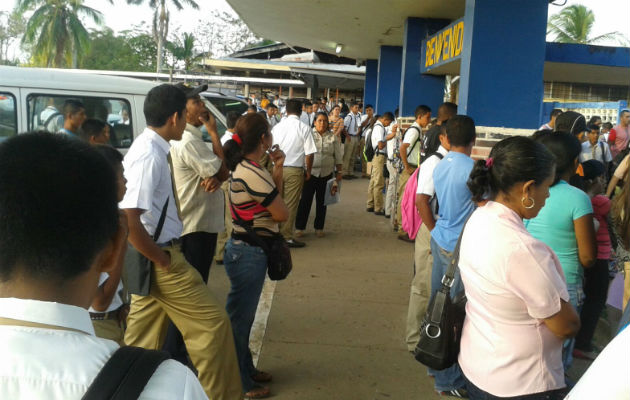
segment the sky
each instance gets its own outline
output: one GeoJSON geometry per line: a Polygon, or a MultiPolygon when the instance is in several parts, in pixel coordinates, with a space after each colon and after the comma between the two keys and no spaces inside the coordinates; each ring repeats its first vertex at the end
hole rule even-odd
{"type": "MultiPolygon", "coordinates": [[[[613,31],[618,31],[622,33],[630,40],[630,0],[567,0],[565,7],[574,4],[583,4],[595,12],[595,24],[593,30],[593,36],[613,31]]],[[[152,9],[147,5],[133,6],[127,5],[125,0],[115,0],[113,5],[104,0],[85,0],[84,4],[103,12],[105,19],[105,24],[116,32],[129,29],[134,25],[144,21],[147,25],[147,29],[150,30],[152,15],[152,9]]],[[[169,7],[171,13],[170,32],[174,31],[178,26],[180,31],[189,32],[194,30],[196,22],[205,15],[209,14],[213,9],[234,13],[225,0],[197,0],[201,10],[194,10],[188,7],[181,11],[177,11],[173,6],[169,7]]],[[[15,0],[0,0],[0,11],[10,11],[15,4],[15,0]]],[[[549,16],[558,12],[564,7],[549,5],[549,16]]],[[[603,45],[617,45],[613,42],[602,42],[603,45]]],[[[565,0],[556,0],[557,3],[563,3],[565,0]]],[[[95,27],[91,24],[85,24],[89,27],[95,27]]]]}

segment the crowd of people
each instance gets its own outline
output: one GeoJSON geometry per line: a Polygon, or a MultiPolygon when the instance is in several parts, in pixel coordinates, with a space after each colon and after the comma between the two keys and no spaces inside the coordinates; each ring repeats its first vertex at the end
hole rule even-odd
{"type": "MultiPolygon", "coordinates": [[[[619,125],[601,134],[601,118],[553,110],[550,121],[530,137],[511,137],[496,144],[485,161],[470,158],[477,138],[473,119],[458,114],[455,103],[442,103],[434,120],[427,105],[415,107],[415,121],[404,130],[395,111],[375,115],[373,106],[346,102],[252,99],[247,113],[226,115],[228,131],[220,138],[215,121],[198,95],[208,87],[162,84],[148,92],[143,106],[147,128],[135,139],[124,158],[109,142],[108,122],[86,118],[82,103],[68,99],[59,133],[35,132],[16,136],[0,144],[0,334],[5,362],[0,363],[1,398],[80,398],[117,369],[122,388],[133,386],[138,398],[227,399],[270,397],[271,373],[256,369],[249,346],[250,333],[268,269],[268,247],[280,237],[292,248],[304,247],[310,211],[315,200],[314,233],[318,238],[325,237],[326,199],[338,193],[343,179],[355,179],[360,160],[362,176],[369,176],[366,211],[389,218],[399,239],[414,243],[414,276],[411,284],[405,341],[413,353],[431,297],[439,289],[460,237],[459,268],[452,283],[452,294],[466,292],[467,304],[458,362],[444,370],[428,370],[440,395],[481,399],[561,399],[572,385],[566,374],[574,357],[596,359],[598,351],[593,343],[594,330],[605,305],[611,272],[630,269],[630,155],[630,111],[621,112],[619,125]],[[212,261],[223,264],[231,285],[225,308],[221,306],[207,285],[212,261]],[[125,276],[143,258],[151,266],[145,294],[128,289],[125,276]],[[138,360],[118,357],[122,344],[155,351],[137,352],[138,360]],[[133,362],[141,363],[144,374],[124,375],[133,362]],[[415,201],[402,201],[410,187],[415,201]],[[405,222],[410,218],[418,220],[412,230],[405,222]]],[[[572,395],[577,397],[593,388],[579,383],[572,395]]],[[[617,337],[627,342],[628,329],[617,337]]]]}

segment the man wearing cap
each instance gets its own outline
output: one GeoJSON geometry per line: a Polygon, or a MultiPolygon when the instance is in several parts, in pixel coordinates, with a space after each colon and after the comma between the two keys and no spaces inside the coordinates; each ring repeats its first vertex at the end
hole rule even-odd
{"type": "MultiPolygon", "coordinates": [[[[183,84],[175,85],[186,94],[186,127],[180,140],[172,140],[170,152],[172,173],[178,202],[178,210],[183,223],[182,242],[181,247],[185,258],[200,274],[206,284],[216,246],[218,233],[224,231],[224,200],[222,192],[217,188],[230,176],[223,162],[223,153],[214,117],[208,111],[199,94],[207,89],[207,84],[193,88],[183,84]],[[212,143],[204,143],[200,129],[202,125],[206,127],[212,143]]],[[[170,352],[174,359],[186,364],[187,356],[182,337],[172,323],[169,327],[164,349],[170,352]]]]}

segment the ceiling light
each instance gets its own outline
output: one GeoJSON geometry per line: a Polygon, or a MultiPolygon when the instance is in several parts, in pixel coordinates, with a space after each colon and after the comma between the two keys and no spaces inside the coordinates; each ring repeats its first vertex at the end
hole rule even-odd
{"type": "Polygon", "coordinates": [[[341,52],[343,48],[343,45],[341,44],[337,44],[335,50],[336,54],[342,53],[341,52]]]}

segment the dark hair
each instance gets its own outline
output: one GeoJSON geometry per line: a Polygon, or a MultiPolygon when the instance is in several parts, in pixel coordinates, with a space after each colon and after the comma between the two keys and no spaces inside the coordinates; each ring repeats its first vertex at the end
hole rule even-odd
{"type": "Polygon", "coordinates": [[[367,104],[364,108],[364,110],[368,108],[370,108],[374,109],[373,105],[371,104],[367,104]]]}
{"type": "Polygon", "coordinates": [[[94,136],[97,137],[103,134],[103,130],[105,129],[106,125],[103,121],[96,119],[87,119],[83,124],[78,132],[78,136],[85,141],[89,142],[90,138],[94,136]]]}
{"type": "Polygon", "coordinates": [[[612,129],[613,127],[612,123],[608,122],[604,122],[602,125],[602,128],[612,129]]]}
{"type": "Polygon", "coordinates": [[[535,140],[546,146],[549,151],[553,154],[556,160],[556,176],[554,182],[554,186],[564,174],[575,169],[575,161],[582,149],[581,143],[579,141],[574,135],[564,132],[553,132],[555,133],[540,136],[535,140]]]}
{"type": "Polygon", "coordinates": [[[485,160],[476,160],[468,180],[467,185],[473,196],[473,200],[478,202],[486,198],[492,200],[501,192],[506,193],[517,183],[533,180],[537,186],[551,176],[555,160],[552,154],[547,150],[545,146],[529,138],[521,136],[514,136],[505,139],[496,144],[492,149],[489,156],[492,160],[492,166],[488,168],[485,160]]]}
{"type": "Polygon", "coordinates": [[[630,110],[626,109],[625,109],[620,112],[620,116],[622,116],[626,113],[630,113],[630,110]]]}
{"type": "Polygon", "coordinates": [[[312,106],[314,104],[309,100],[305,100],[307,101],[303,102],[303,106],[308,107],[308,106],[312,106]]]}
{"type": "Polygon", "coordinates": [[[118,228],[117,188],[115,175],[103,157],[87,143],[60,135],[41,132],[16,135],[0,144],[0,214],[2,218],[0,225],[0,281],[11,280],[18,269],[27,279],[48,280],[59,282],[71,279],[89,270],[94,258],[114,235],[118,228]]]}
{"type": "Polygon", "coordinates": [[[600,116],[594,115],[589,120],[587,124],[588,125],[597,124],[595,123],[599,120],[600,121],[603,119],[600,116]]]}
{"type": "Polygon", "coordinates": [[[253,152],[260,144],[260,138],[269,134],[269,125],[265,117],[257,113],[245,115],[239,118],[234,129],[234,133],[240,137],[242,144],[237,143],[233,138],[226,142],[223,149],[226,164],[229,170],[234,171],[236,167],[243,159],[245,155],[253,152]]]}
{"type": "Polygon", "coordinates": [[[294,99],[288,99],[286,103],[286,113],[289,114],[297,115],[301,113],[302,107],[302,103],[300,100],[294,99]]]}
{"type": "Polygon", "coordinates": [[[554,131],[559,132],[568,132],[574,135],[580,134],[586,130],[586,122],[585,117],[581,114],[577,112],[573,111],[564,112],[557,117],[555,124],[554,131]]]}
{"type": "Polygon", "coordinates": [[[563,111],[562,109],[553,109],[550,114],[550,118],[556,117],[564,112],[563,111]]]}
{"type": "Polygon", "coordinates": [[[63,115],[66,116],[71,115],[77,113],[82,109],[86,109],[85,108],[84,104],[80,101],[75,99],[68,99],[64,101],[64,102],[62,110],[63,110],[63,115]]]}
{"type": "Polygon", "coordinates": [[[532,137],[531,138],[535,140],[542,136],[550,134],[553,134],[553,131],[549,129],[543,129],[541,130],[535,131],[532,135],[532,137]]]}
{"type": "Polygon", "coordinates": [[[249,110],[247,111],[251,110],[255,112],[257,112],[258,109],[256,105],[252,104],[253,105],[249,105],[247,109],[249,110]]]}
{"type": "Polygon", "coordinates": [[[233,129],[236,124],[236,123],[240,116],[237,112],[233,111],[231,111],[227,113],[226,118],[226,123],[227,129],[233,129]]]}
{"type": "Polygon", "coordinates": [[[351,108],[355,106],[359,106],[359,103],[354,101],[352,102],[351,102],[350,106],[351,108]]]}
{"type": "Polygon", "coordinates": [[[116,171],[122,165],[123,159],[123,155],[117,150],[113,147],[109,145],[103,144],[97,144],[93,146],[96,151],[103,156],[111,167],[116,171]]]}
{"type": "Polygon", "coordinates": [[[388,119],[392,121],[396,120],[395,119],[394,114],[393,115],[390,111],[384,113],[378,118],[388,119]]]}
{"type": "Polygon", "coordinates": [[[456,115],[458,110],[458,108],[457,104],[450,102],[445,102],[441,104],[439,108],[443,109],[443,112],[449,116],[449,118],[456,115]]]}
{"type": "Polygon", "coordinates": [[[181,116],[186,107],[187,100],[184,92],[180,89],[172,85],[166,84],[162,84],[151,89],[146,96],[143,109],[147,125],[154,127],[162,127],[171,116],[176,113],[181,116]]]}
{"type": "Polygon", "coordinates": [[[599,133],[600,127],[598,125],[591,123],[592,124],[588,124],[587,127],[588,131],[590,132],[594,130],[598,131],[599,133]]]}
{"type": "Polygon", "coordinates": [[[448,119],[446,126],[447,137],[451,146],[467,146],[474,142],[476,138],[475,124],[473,119],[464,115],[456,115],[448,119]]]}
{"type": "Polygon", "coordinates": [[[425,105],[418,105],[415,110],[414,115],[416,119],[419,117],[426,115],[426,114],[431,112],[431,108],[425,105]]]}

